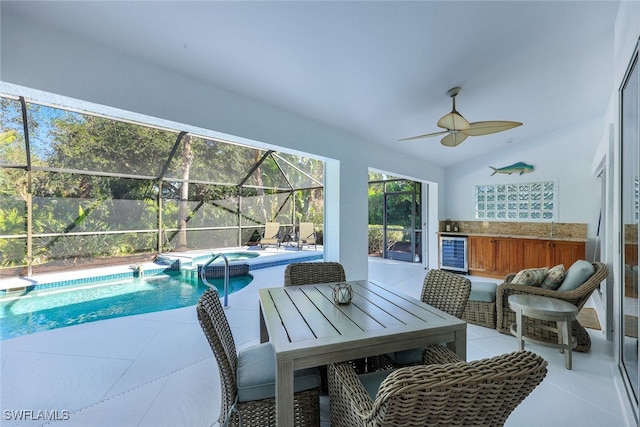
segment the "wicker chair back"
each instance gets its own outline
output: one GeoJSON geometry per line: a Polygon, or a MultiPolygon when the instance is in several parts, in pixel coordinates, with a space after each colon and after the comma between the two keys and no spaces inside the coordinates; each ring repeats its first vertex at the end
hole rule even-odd
{"type": "Polygon", "coordinates": [[[284,286],[337,282],[346,281],[346,276],[343,266],[337,262],[304,262],[302,263],[293,263],[286,266],[284,277],[284,286]]]}
{"type": "Polygon", "coordinates": [[[526,351],[520,351],[478,361],[404,367],[394,371],[383,380],[374,399],[370,397],[359,377],[348,363],[329,365],[329,384],[331,420],[332,427],[379,426],[468,426],[472,425],[501,426],[517,406],[541,383],[547,372],[547,362],[536,354],[526,351]]]}
{"type": "Polygon", "coordinates": [[[471,284],[470,280],[458,274],[436,269],[430,269],[425,277],[422,291],[421,300],[426,303],[461,319],[471,291],[471,284]]]}

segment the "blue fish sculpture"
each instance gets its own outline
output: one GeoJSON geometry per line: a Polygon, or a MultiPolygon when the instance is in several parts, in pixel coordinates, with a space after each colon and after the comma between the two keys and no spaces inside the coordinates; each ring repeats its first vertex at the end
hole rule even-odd
{"type": "Polygon", "coordinates": [[[532,172],[535,168],[533,166],[522,162],[518,162],[511,165],[500,168],[496,168],[491,166],[489,167],[495,171],[490,175],[492,176],[497,173],[508,174],[519,173],[519,175],[532,172]]]}

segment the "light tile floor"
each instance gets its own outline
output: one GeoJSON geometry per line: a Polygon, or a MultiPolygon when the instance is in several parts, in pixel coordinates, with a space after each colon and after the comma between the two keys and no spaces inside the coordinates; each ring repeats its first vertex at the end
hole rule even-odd
{"type": "MultiPolygon", "coordinates": [[[[0,342],[1,352],[0,425],[21,427],[46,425],[67,426],[143,427],[212,426],[219,411],[220,388],[216,362],[198,324],[194,307],[181,309],[102,321],[45,332],[0,342]]],[[[516,410],[507,421],[507,426],[636,426],[619,382],[611,343],[605,340],[601,332],[590,330],[593,343],[590,353],[574,353],[573,370],[565,370],[563,356],[555,350],[530,344],[526,347],[549,360],[549,373],[543,382],[516,410]]],[[[229,297],[231,307],[226,311],[238,348],[259,343],[257,288],[281,285],[284,266],[253,271],[254,279],[249,286],[229,297]]],[[[425,271],[420,265],[372,258],[369,263],[369,279],[400,289],[419,299],[425,271]]],[[[474,360],[516,350],[516,339],[476,325],[468,325],[468,360],[474,360]]],[[[328,402],[323,398],[323,425],[328,425],[328,402]]]]}

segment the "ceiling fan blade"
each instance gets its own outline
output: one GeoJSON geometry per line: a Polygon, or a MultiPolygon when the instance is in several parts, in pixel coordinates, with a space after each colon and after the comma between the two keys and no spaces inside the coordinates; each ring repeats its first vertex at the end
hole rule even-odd
{"type": "Polygon", "coordinates": [[[453,132],[448,135],[443,138],[442,137],[441,143],[442,145],[450,147],[454,147],[462,143],[468,136],[465,134],[461,132],[453,132]]]}
{"type": "Polygon", "coordinates": [[[412,137],[401,139],[398,141],[404,141],[420,139],[425,138],[442,135],[447,133],[447,131],[441,131],[439,132],[426,134],[412,137]]]}
{"type": "Polygon", "coordinates": [[[470,123],[470,127],[467,129],[460,130],[463,134],[470,136],[478,136],[490,134],[504,131],[523,125],[519,122],[507,121],[482,121],[480,122],[476,122],[470,123]]]}
{"type": "Polygon", "coordinates": [[[470,128],[470,123],[461,115],[454,109],[452,112],[447,114],[439,119],[436,126],[450,130],[464,130],[470,128]]]}

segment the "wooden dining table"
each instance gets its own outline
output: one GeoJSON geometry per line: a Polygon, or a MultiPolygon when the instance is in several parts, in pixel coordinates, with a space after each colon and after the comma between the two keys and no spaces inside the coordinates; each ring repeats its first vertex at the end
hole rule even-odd
{"type": "Polygon", "coordinates": [[[343,305],[335,303],[333,299],[333,289],[338,283],[330,283],[260,289],[260,334],[262,342],[271,341],[276,354],[276,413],[278,426],[293,426],[294,370],[325,365],[331,363],[362,358],[439,343],[444,343],[466,361],[466,323],[462,320],[392,288],[366,281],[348,281],[354,294],[351,303],[343,305]]]}

